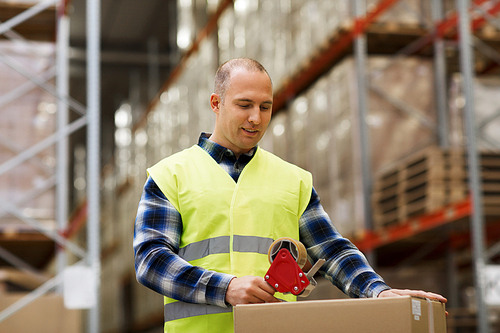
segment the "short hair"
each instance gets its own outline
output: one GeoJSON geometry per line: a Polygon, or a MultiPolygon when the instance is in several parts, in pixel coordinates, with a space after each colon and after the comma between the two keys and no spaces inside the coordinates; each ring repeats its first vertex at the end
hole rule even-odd
{"type": "Polygon", "coordinates": [[[218,69],[215,76],[214,89],[214,93],[219,95],[223,104],[224,102],[225,94],[228,88],[232,71],[237,68],[243,68],[249,71],[258,71],[266,74],[269,78],[272,85],[272,82],[269,74],[262,64],[257,61],[253,59],[247,58],[237,58],[226,61],[222,64],[218,69]]]}

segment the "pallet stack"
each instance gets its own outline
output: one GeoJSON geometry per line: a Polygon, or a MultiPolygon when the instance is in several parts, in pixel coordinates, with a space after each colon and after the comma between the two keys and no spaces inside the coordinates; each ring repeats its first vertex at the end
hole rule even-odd
{"type": "MultiPolygon", "coordinates": [[[[403,160],[390,170],[385,172],[374,182],[372,200],[375,229],[379,229],[395,224],[403,222],[411,218],[434,211],[448,204],[466,199],[468,195],[468,172],[466,155],[463,150],[444,150],[437,147],[430,147],[403,160]]],[[[481,168],[480,175],[482,182],[484,213],[488,215],[500,215],[500,153],[488,152],[481,152],[480,157],[480,164],[481,168]]]]}

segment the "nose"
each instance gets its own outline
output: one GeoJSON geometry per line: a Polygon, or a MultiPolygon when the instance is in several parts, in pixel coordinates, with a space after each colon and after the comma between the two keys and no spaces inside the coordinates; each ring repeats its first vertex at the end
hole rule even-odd
{"type": "Polygon", "coordinates": [[[255,125],[259,125],[261,121],[260,107],[255,107],[251,109],[249,113],[248,120],[251,123],[255,125]]]}

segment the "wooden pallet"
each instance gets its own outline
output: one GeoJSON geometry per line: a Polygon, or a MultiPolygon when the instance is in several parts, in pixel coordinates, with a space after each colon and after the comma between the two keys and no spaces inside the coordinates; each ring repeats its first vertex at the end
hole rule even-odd
{"type": "Polygon", "coordinates": [[[405,181],[414,183],[425,177],[429,179],[439,179],[464,176],[464,164],[461,158],[452,154],[444,155],[435,149],[427,149],[422,152],[401,162],[392,170],[387,172],[374,182],[373,189],[374,193],[388,189],[405,181]]]}
{"type": "MultiPolygon", "coordinates": [[[[430,147],[403,160],[392,169],[383,174],[374,182],[372,196],[372,204],[375,229],[379,229],[398,222],[406,220],[412,217],[431,212],[447,204],[465,199],[468,195],[468,170],[466,156],[463,151],[446,151],[436,147],[430,147]]],[[[483,201],[485,208],[485,214],[500,215],[500,191],[500,153],[489,153],[481,153],[480,162],[481,167],[480,176],[482,181],[483,201]]]]}

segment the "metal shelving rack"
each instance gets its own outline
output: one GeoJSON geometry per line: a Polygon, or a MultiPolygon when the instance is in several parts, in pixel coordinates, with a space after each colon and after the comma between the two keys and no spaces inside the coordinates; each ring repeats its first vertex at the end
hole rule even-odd
{"type": "MultiPolygon", "coordinates": [[[[472,85],[472,72],[474,61],[470,51],[471,45],[470,33],[500,12],[500,1],[495,2],[485,11],[478,6],[489,1],[483,0],[466,1],[457,0],[457,11],[445,16],[441,10],[442,0],[432,0],[433,23],[425,29],[419,29],[411,32],[406,44],[395,53],[395,57],[410,55],[427,46],[432,46],[435,66],[436,103],[438,111],[438,122],[429,126],[435,126],[439,144],[447,147],[446,80],[445,43],[459,34],[459,43],[461,67],[467,93],[466,100],[466,114],[471,115],[473,110],[472,85]],[[476,15],[469,21],[467,9],[475,10],[476,15]]],[[[491,221],[486,228],[482,212],[478,176],[471,174],[471,198],[445,207],[431,214],[403,221],[397,226],[385,228],[381,231],[368,231],[353,240],[360,249],[368,253],[385,246],[420,236],[430,232],[443,232],[442,238],[449,238],[456,247],[472,246],[474,255],[476,288],[482,290],[480,279],[482,267],[494,253],[493,247],[485,255],[484,238],[494,241],[499,239],[494,231],[498,226],[498,221],[491,221]],[[467,232],[449,236],[446,227],[453,224],[466,224],[471,224],[467,232]]],[[[367,55],[370,49],[369,38],[382,33],[373,27],[375,20],[386,11],[397,4],[400,0],[380,0],[366,12],[364,1],[355,0],[356,18],[351,26],[341,28],[333,34],[326,44],[310,57],[309,61],[296,72],[290,74],[286,83],[275,92],[273,113],[283,112],[292,100],[307,89],[347,54],[353,53],[356,58],[359,119],[364,119],[368,108],[366,94],[371,88],[364,69],[367,55]]],[[[89,246],[90,264],[98,277],[100,268],[99,255],[99,201],[98,146],[99,136],[96,131],[100,125],[97,121],[88,127],[88,139],[96,141],[88,142],[88,155],[96,158],[89,158],[89,180],[95,181],[94,186],[88,186],[87,202],[82,205],[66,227],[61,227],[65,235],[61,243],[67,244],[66,239],[88,219],[88,239],[93,241],[89,246]]],[[[98,93],[99,74],[98,69],[98,23],[94,19],[99,16],[99,1],[88,1],[89,74],[88,87],[89,92],[87,118],[99,118],[98,93]]],[[[190,57],[198,51],[199,46],[216,28],[218,20],[226,9],[233,6],[234,0],[221,0],[216,12],[203,29],[144,113],[141,121],[136,124],[133,131],[145,125],[147,117],[159,100],[161,95],[178,79],[190,57]]],[[[366,138],[360,138],[360,151],[364,167],[360,176],[363,181],[365,224],[367,230],[371,230],[370,197],[371,193],[370,148],[366,138]]],[[[479,298],[479,332],[485,333],[489,331],[484,302],[479,298]]],[[[475,145],[469,140],[469,170],[478,170],[475,145]]],[[[91,316],[91,332],[97,332],[99,307],[95,307],[91,316]]],[[[396,105],[405,113],[425,126],[429,125],[403,105],[396,105]]],[[[358,121],[359,127],[356,132],[367,133],[365,121],[358,121]]],[[[64,151],[64,140],[53,140],[60,142],[60,150],[64,151]]],[[[68,215],[61,206],[60,216],[68,215]]],[[[468,136],[475,130],[468,128],[468,136]]],[[[466,123],[475,124],[469,118],[466,123]]],[[[60,259],[62,269],[64,259],[60,259]]],[[[69,128],[65,134],[71,134],[69,128]]]]}
{"type": "MultiPolygon", "coordinates": [[[[100,92],[100,0],[87,0],[87,107],[83,106],[69,96],[68,52],[69,42],[69,18],[66,13],[67,1],[46,0],[19,4],[14,2],[0,3],[6,9],[5,13],[12,13],[4,22],[0,22],[0,34],[13,42],[29,44],[33,40],[52,41],[56,36],[56,66],[40,74],[33,73],[5,54],[0,53],[0,61],[27,78],[30,82],[15,88],[7,94],[0,97],[0,106],[19,98],[35,87],[40,88],[57,99],[58,113],[56,132],[26,149],[17,151],[15,156],[0,163],[0,174],[5,174],[23,163],[37,159],[37,154],[49,147],[56,145],[57,149],[56,158],[57,167],[50,171],[51,175],[44,181],[44,187],[33,189],[31,195],[36,195],[56,186],[57,229],[47,228],[34,218],[25,215],[23,211],[11,202],[1,201],[0,208],[33,228],[33,234],[40,233],[43,240],[57,247],[57,271],[55,277],[47,277],[16,254],[8,251],[0,246],[0,257],[11,265],[32,275],[44,282],[41,286],[10,306],[0,312],[0,322],[7,318],[44,294],[54,289],[62,292],[63,273],[68,266],[68,254],[73,254],[78,260],[78,264],[88,268],[96,283],[90,291],[99,300],[100,256],[100,233],[99,229],[100,213],[100,92]],[[68,142],[70,134],[87,126],[87,197],[89,198],[87,207],[87,249],[83,249],[70,240],[71,229],[68,225],[68,155],[69,151],[68,142]],[[81,116],[74,121],[68,122],[70,109],[81,116]],[[56,76],[55,86],[48,81],[56,76]],[[15,31],[18,27],[25,37],[15,31]]],[[[97,300],[94,305],[90,306],[87,326],[89,332],[99,332],[99,303],[97,300]]],[[[2,138],[2,145],[14,144],[7,138],[2,138]]],[[[35,244],[30,250],[38,251],[35,244]]]]}

